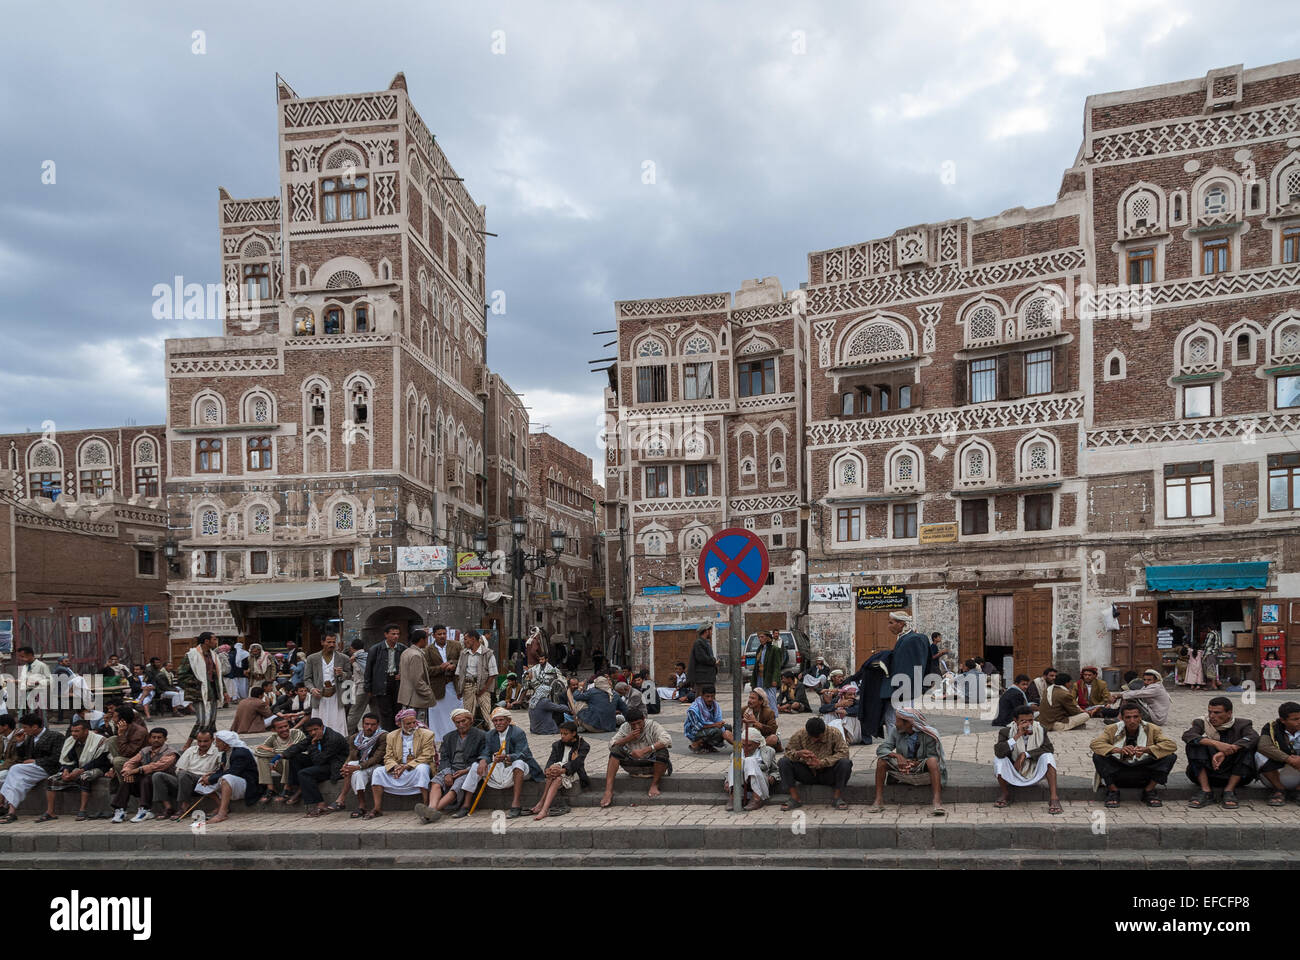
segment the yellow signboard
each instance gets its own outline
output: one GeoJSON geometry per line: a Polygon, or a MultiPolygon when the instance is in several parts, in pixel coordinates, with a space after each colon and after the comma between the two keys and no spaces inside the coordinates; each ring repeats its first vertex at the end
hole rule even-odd
{"type": "Polygon", "coordinates": [[[956,523],[935,523],[919,525],[919,542],[923,544],[934,543],[956,542],[958,538],[958,527],[956,523]]]}

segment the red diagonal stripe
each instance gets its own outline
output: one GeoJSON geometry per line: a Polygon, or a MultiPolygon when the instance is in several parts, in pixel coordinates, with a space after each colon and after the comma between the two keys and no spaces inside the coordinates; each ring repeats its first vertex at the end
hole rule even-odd
{"type": "Polygon", "coordinates": [[[755,547],[754,542],[748,542],[747,547],[733,560],[722,553],[716,544],[712,549],[712,553],[724,563],[724,570],[720,577],[718,589],[720,590],[728,578],[733,574],[737,576],[746,584],[748,588],[752,589],[757,585],[740,569],[739,565],[755,547]]]}

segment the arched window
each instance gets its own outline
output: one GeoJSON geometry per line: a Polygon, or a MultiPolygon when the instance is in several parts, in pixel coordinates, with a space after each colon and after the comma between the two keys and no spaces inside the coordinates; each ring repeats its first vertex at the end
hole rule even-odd
{"type": "Polygon", "coordinates": [[[863,323],[849,333],[843,343],[841,360],[848,364],[872,363],[905,358],[913,354],[911,334],[900,323],[891,319],[880,318],[863,323]]]}
{"type": "Polygon", "coordinates": [[[1036,433],[1025,438],[1019,443],[1018,458],[1018,475],[1021,480],[1051,478],[1058,476],[1060,472],[1059,449],[1056,439],[1045,433],[1036,433]]]}
{"type": "Polygon", "coordinates": [[[252,534],[262,536],[271,534],[272,529],[271,512],[269,507],[263,504],[255,504],[252,509],[250,515],[249,529],[252,534]]]}
{"type": "Polygon", "coordinates": [[[1215,217],[1230,211],[1231,195],[1229,185],[1221,182],[1216,182],[1207,187],[1202,196],[1202,212],[1207,217],[1215,217]]]}
{"type": "Polygon", "coordinates": [[[860,456],[851,452],[840,455],[832,464],[832,486],[837,489],[859,489],[865,487],[866,478],[865,464],[860,456]]]}
{"type": "Polygon", "coordinates": [[[969,309],[965,318],[965,339],[968,346],[996,343],[999,339],[1001,324],[1001,315],[993,303],[981,302],[969,309]]]}
{"type": "Polygon", "coordinates": [[[656,338],[652,337],[647,337],[638,344],[636,355],[638,358],[651,357],[662,357],[666,355],[666,350],[663,342],[656,338]]]}
{"type": "Polygon", "coordinates": [[[1057,330],[1062,311],[1060,304],[1055,297],[1045,294],[1038,294],[1028,299],[1020,311],[1020,335],[1024,338],[1054,334],[1057,330]]]}
{"type": "Polygon", "coordinates": [[[682,353],[687,355],[704,354],[713,352],[713,345],[709,338],[703,334],[697,333],[687,338],[683,345],[682,353]]]}
{"type": "Polygon", "coordinates": [[[355,528],[355,518],[352,503],[343,502],[335,505],[333,512],[333,527],[336,532],[352,532],[355,528]]]}
{"type": "Polygon", "coordinates": [[[219,536],[220,532],[220,520],[218,511],[213,508],[204,508],[200,514],[200,535],[207,537],[212,537],[219,536]]]}
{"type": "Polygon", "coordinates": [[[990,484],[995,477],[995,460],[992,448],[980,440],[970,440],[958,451],[958,478],[961,485],[968,486],[980,486],[990,484]]]}

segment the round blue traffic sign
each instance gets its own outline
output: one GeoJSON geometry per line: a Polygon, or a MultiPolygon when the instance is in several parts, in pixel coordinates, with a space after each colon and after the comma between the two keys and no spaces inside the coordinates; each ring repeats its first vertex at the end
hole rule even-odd
{"type": "Polygon", "coordinates": [[[751,531],[741,528],[728,528],[714,535],[703,547],[697,564],[700,583],[707,595],[717,602],[730,605],[743,603],[754,597],[766,582],[769,569],[769,557],[763,541],[751,531]]]}

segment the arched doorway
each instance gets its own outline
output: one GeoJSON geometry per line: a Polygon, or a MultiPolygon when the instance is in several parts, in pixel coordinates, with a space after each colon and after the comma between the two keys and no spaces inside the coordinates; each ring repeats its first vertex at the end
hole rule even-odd
{"type": "Polygon", "coordinates": [[[400,641],[405,642],[413,629],[424,625],[423,617],[413,609],[403,606],[387,606],[377,610],[368,617],[362,632],[362,638],[367,648],[383,639],[384,628],[390,624],[397,624],[401,629],[400,641]]]}

